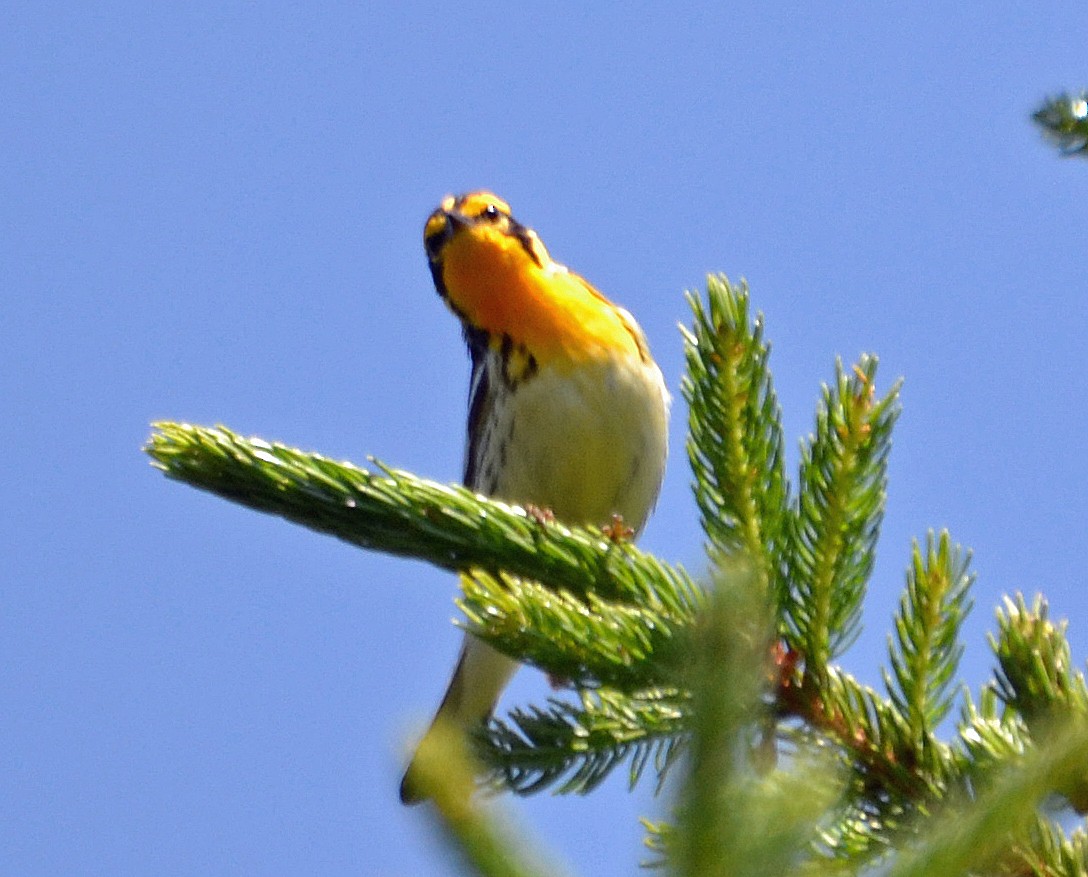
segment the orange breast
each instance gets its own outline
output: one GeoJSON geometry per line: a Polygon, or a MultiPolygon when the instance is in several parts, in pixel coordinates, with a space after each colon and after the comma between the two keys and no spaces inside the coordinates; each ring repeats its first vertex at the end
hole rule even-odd
{"type": "Polygon", "coordinates": [[[508,335],[514,342],[524,344],[538,359],[576,362],[615,355],[643,356],[639,340],[621,312],[583,279],[548,260],[543,267],[532,258],[517,239],[490,228],[479,226],[461,231],[444,247],[442,263],[443,280],[452,303],[472,324],[496,336],[508,335]]]}

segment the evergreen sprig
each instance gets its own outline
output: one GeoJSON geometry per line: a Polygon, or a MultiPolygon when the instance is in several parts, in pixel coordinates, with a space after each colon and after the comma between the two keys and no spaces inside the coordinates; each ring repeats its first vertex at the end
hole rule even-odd
{"type": "Polygon", "coordinates": [[[1020,877],[1024,875],[1037,875],[1041,877],[1084,877],[1088,872],[1088,838],[1083,827],[1077,827],[1069,835],[1058,825],[1039,814],[1027,830],[1025,842],[1015,845],[995,869],[1001,877],[1020,877]]]}
{"type": "Polygon", "coordinates": [[[1078,94],[1063,93],[1055,97],[1046,99],[1040,108],[1033,113],[1033,119],[1047,138],[1056,144],[1063,155],[1069,156],[1073,155],[1088,156],[1088,91],[1083,91],[1078,94]]]}
{"type": "MultiPolygon", "coordinates": [[[[930,821],[931,831],[924,841],[913,845],[900,856],[888,872],[889,877],[928,877],[932,875],[1024,872],[1019,869],[1031,859],[1040,857],[1055,835],[1034,833],[1032,829],[1037,823],[1037,809],[1042,801],[1072,773],[1079,772],[1088,761],[1088,726],[1081,722],[1073,722],[1056,729],[1047,748],[1036,750],[1019,760],[1017,764],[996,774],[974,801],[949,799],[930,821]]],[[[1055,873],[1046,864],[1040,874],[1055,873]]]]}
{"type": "Polygon", "coordinates": [[[997,610],[998,634],[990,639],[1001,668],[995,685],[998,696],[1031,726],[1060,717],[1074,715],[1088,718],[1088,691],[1083,674],[1073,667],[1064,621],[1056,624],[1049,620],[1049,608],[1044,598],[1038,594],[1029,608],[1021,594],[1012,599],[1005,598],[1004,607],[997,610]]]}
{"type": "Polygon", "coordinates": [[[628,779],[632,788],[649,768],[653,767],[659,788],[684,748],[685,711],[681,707],[682,696],[677,692],[650,691],[640,695],[630,695],[604,689],[582,691],[578,705],[552,698],[546,707],[515,708],[505,719],[493,719],[488,726],[481,755],[492,771],[492,783],[525,795],[551,787],[555,792],[585,794],[593,790],[618,767],[629,761],[628,779]]]}
{"type": "Polygon", "coordinates": [[[816,432],[802,445],[799,493],[787,560],[791,595],[783,607],[789,638],[804,655],[806,676],[823,679],[829,661],[853,642],[859,630],[861,604],[872,568],[886,497],[886,469],[892,430],[899,412],[897,383],[879,400],[875,393],[876,358],[865,355],[848,371],[837,361],[834,385],[824,387],[816,418],[816,432]]]}
{"type": "Polygon", "coordinates": [[[434,805],[432,815],[465,867],[481,877],[541,877],[561,874],[554,865],[544,866],[536,855],[531,857],[516,849],[525,847],[525,843],[516,843],[508,826],[501,825],[471,792],[478,765],[473,762],[463,737],[447,729],[438,728],[438,744],[420,749],[416,767],[418,778],[434,805]]]}
{"type": "MultiPolygon", "coordinates": [[[[1020,594],[1014,600],[1006,598],[1003,609],[997,611],[999,631],[990,641],[1000,665],[994,687],[997,696],[1022,719],[1034,745],[1046,748],[1051,747],[1054,727],[1077,721],[1088,726],[1088,690],[1083,673],[1073,668],[1064,622],[1056,624],[1049,620],[1048,604],[1039,594],[1029,608],[1020,594]]],[[[1066,774],[1059,789],[1079,814],[1088,813],[1088,764],[1078,771],[1066,774]]]]}
{"type": "MultiPolygon", "coordinates": [[[[876,868],[894,875],[1088,875],[1088,842],[1082,829],[1064,832],[1053,813],[1088,811],[1088,685],[1072,660],[1063,622],[1050,622],[1045,601],[1006,600],[991,641],[997,669],[975,697],[966,689],[950,741],[938,735],[953,706],[962,622],[970,606],[968,556],[943,532],[914,547],[890,641],[885,695],[866,686],[835,662],[856,634],[885,504],[887,458],[898,407],[898,383],[878,398],[875,357],[864,357],[850,370],[839,365],[818,406],[815,433],[803,444],[795,497],[783,471],[781,421],[770,375],[762,317],[750,317],[748,287],[718,276],[709,280],[706,302],[691,297],[695,320],[685,339],[688,367],[683,389],[691,409],[688,449],[715,585],[704,591],[679,567],[663,562],[628,543],[621,527],[569,528],[536,509],[521,509],[376,464],[371,471],[216,428],[160,423],[146,450],[167,476],[360,546],[424,560],[461,573],[467,629],[496,647],[579,686],[577,701],[554,698],[544,707],[519,708],[480,731],[477,748],[492,782],[519,792],[588,792],[623,765],[632,785],[650,771],[658,788],[684,764],[674,822],[650,827],[650,842],[673,872],[684,875],[845,874],[876,868]]],[[[434,796],[442,823],[477,874],[533,874],[475,805],[469,789],[474,770],[456,753],[435,777],[434,796]]]]}
{"type": "Polygon", "coordinates": [[[962,623],[970,609],[969,589],[974,577],[968,570],[970,555],[953,545],[947,531],[937,536],[928,533],[924,554],[916,542],[913,547],[911,565],[908,569],[906,588],[894,621],[895,637],[888,637],[891,673],[885,672],[885,680],[892,701],[910,735],[913,751],[923,755],[932,747],[937,727],[952,707],[952,699],[949,694],[963,649],[959,636],[962,623]]]}
{"type": "Polygon", "coordinates": [[[824,686],[808,684],[787,685],[777,696],[785,717],[801,719],[803,724],[786,738],[799,741],[800,749],[833,747],[841,754],[848,789],[838,818],[825,827],[822,842],[827,853],[840,860],[860,864],[884,855],[896,836],[913,830],[912,826],[927,805],[940,798],[946,788],[943,771],[932,763],[943,764],[952,755],[946,745],[936,744],[926,769],[919,771],[919,756],[912,747],[910,734],[891,701],[836,666],[830,666],[824,686]]]}
{"type": "Polygon", "coordinates": [[[701,523],[717,558],[743,553],[767,587],[782,587],[783,542],[788,522],[788,484],[785,476],[781,416],[768,363],[770,347],[763,339],[763,316],[749,317],[749,293],[744,281],[734,287],[724,275],[708,277],[706,306],[694,293],[687,293],[693,312],[693,328],[684,331],[687,372],[682,381],[682,392],[690,407],[687,453],[693,469],[693,489],[701,514],[701,523]]]}
{"type": "Polygon", "coordinates": [[[774,633],[770,593],[757,570],[735,565],[719,573],[710,601],[696,623],[694,645],[685,677],[692,701],[690,754],[677,808],[677,831],[670,832],[665,851],[677,874],[692,877],[758,877],[794,873],[806,862],[811,864],[821,831],[821,821],[841,791],[836,769],[830,759],[818,757],[815,750],[795,754],[791,770],[780,771],[765,763],[756,735],[769,719],[767,695],[767,645],[774,633]]]}
{"type": "Polygon", "coordinates": [[[478,568],[534,578],[577,595],[593,594],[646,607],[658,606],[676,612],[695,609],[700,603],[699,589],[686,572],[637,549],[632,543],[596,528],[567,527],[540,514],[478,495],[459,485],[440,484],[375,462],[376,472],[257,438],[244,438],[223,427],[210,428],[181,423],[160,422],[145,449],[156,465],[169,477],[262,512],[271,513],[364,548],[420,559],[449,570],[462,571],[478,568]]]}
{"type": "Polygon", "coordinates": [[[579,596],[532,581],[476,569],[462,577],[462,596],[457,602],[467,618],[467,629],[490,644],[581,688],[611,687],[629,693],[669,683],[683,657],[694,612],[686,606],[680,614],[663,606],[638,605],[607,600],[591,593],[579,596]]]}
{"type": "Polygon", "coordinates": [[[1028,749],[1029,741],[1026,726],[1016,711],[1007,709],[1000,701],[994,684],[983,686],[976,701],[968,690],[964,692],[964,699],[958,724],[958,744],[964,754],[963,767],[973,773],[989,771],[996,764],[1017,760],[1028,749]]]}

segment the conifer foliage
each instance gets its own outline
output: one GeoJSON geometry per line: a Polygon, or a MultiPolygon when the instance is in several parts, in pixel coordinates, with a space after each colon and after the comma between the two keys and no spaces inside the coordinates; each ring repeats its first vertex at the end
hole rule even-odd
{"type": "Polygon", "coordinates": [[[693,321],[684,334],[687,370],[681,387],[690,411],[688,449],[709,571],[700,579],[631,545],[617,521],[602,529],[566,527],[535,510],[520,509],[374,463],[366,469],[215,428],[159,422],[146,450],[166,476],[370,549],[419,558],[461,574],[464,626],[493,646],[574,685],[578,695],[517,708],[480,731],[472,767],[455,752],[429,770],[442,823],[473,873],[517,875],[542,873],[465,788],[471,776],[516,792],[588,793],[617,769],[660,790],[666,778],[676,777],[673,821],[647,826],[654,861],[676,875],[861,874],[875,868],[892,875],[1071,875],[1088,873],[1088,842],[1082,829],[1066,827],[1088,809],[1088,686],[1072,662],[1063,624],[1051,621],[1046,601],[1013,596],[997,611],[993,677],[973,693],[957,679],[961,626],[970,606],[970,556],[945,532],[927,534],[910,552],[899,609],[891,621],[883,692],[864,686],[838,661],[856,636],[886,500],[888,455],[899,406],[897,384],[878,392],[876,357],[837,365],[817,404],[814,433],[802,442],[799,471],[790,479],[762,316],[751,316],[748,287],[714,275],[703,296],[690,295],[693,321]]]}
{"type": "Polygon", "coordinates": [[[1088,157],[1088,90],[1077,93],[1064,93],[1044,101],[1033,115],[1033,119],[1043,132],[1045,136],[1055,144],[1062,155],[1088,157]]]}

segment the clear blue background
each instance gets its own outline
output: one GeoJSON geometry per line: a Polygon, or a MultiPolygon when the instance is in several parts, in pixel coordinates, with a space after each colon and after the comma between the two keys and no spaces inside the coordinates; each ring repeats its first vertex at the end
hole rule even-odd
{"type": "MultiPolygon", "coordinates": [[[[793,462],[835,355],[881,354],[881,386],[906,376],[887,515],[861,639],[844,664],[875,685],[912,538],[942,525],[976,551],[977,607],[966,629],[965,677],[976,687],[990,672],[984,636],[1003,592],[1044,590],[1070,627],[1077,661],[1087,652],[1083,525],[1088,516],[1085,222],[1088,162],[1058,159],[1027,120],[1043,95],[1088,82],[1088,31],[1081,3],[849,4],[547,4],[15,3],[0,13],[0,315],[2,582],[0,608],[0,872],[7,874],[452,874],[456,869],[422,809],[401,809],[395,793],[407,742],[434,709],[456,651],[452,577],[422,565],[365,553],[164,480],[139,452],[154,418],[213,423],[362,462],[367,454],[442,481],[460,476],[467,366],[457,326],[433,293],[419,239],[424,218],[444,194],[484,186],[501,193],[555,254],[638,315],[675,394],[681,372],[682,293],[716,270],[747,277],[766,319],[793,462]]],[[[630,796],[619,778],[591,797],[503,801],[539,844],[587,875],[633,874],[644,855],[637,816],[666,812],[645,787],[630,796]]],[[[683,451],[686,410],[677,402],[672,423],[673,459],[645,547],[698,570],[702,554],[683,451]]],[[[544,682],[525,671],[506,702],[542,697],[544,682]]]]}

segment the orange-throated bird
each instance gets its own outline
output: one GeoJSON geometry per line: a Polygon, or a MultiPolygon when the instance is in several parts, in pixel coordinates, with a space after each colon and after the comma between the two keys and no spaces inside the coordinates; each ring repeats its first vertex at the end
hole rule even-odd
{"type": "MultiPolygon", "coordinates": [[[[552,259],[537,234],[513,218],[508,204],[487,191],[446,197],[425,223],[424,244],[437,291],[461,322],[472,363],[464,483],[480,493],[512,503],[550,510],[560,522],[575,525],[604,525],[616,514],[636,532],[641,530],[656,500],[665,468],[669,395],[640,328],[628,312],[612,303],[583,278],[552,259]]],[[[467,634],[449,688],[419,749],[434,745],[440,727],[464,734],[488,718],[518,663],[467,634]]],[[[413,760],[399,789],[402,801],[412,804],[422,798],[413,760]]]]}

